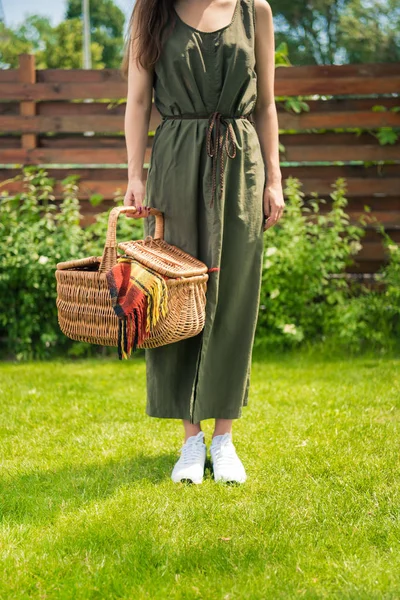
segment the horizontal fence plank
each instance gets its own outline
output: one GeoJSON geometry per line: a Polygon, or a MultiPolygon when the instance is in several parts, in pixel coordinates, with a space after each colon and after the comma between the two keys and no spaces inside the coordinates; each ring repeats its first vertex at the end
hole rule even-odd
{"type": "Polygon", "coordinates": [[[344,77],[339,80],[335,78],[327,79],[322,78],[308,79],[299,79],[277,80],[275,87],[275,96],[311,95],[315,94],[326,95],[349,95],[372,94],[381,94],[396,93],[400,88],[400,74],[391,76],[374,79],[370,78],[344,77]]]}
{"type": "MultiPolygon", "coordinates": [[[[111,114],[99,115],[78,113],[75,115],[44,116],[38,115],[30,117],[6,115],[0,117],[0,131],[7,132],[39,133],[48,132],[63,133],[67,132],[74,133],[81,133],[89,130],[99,133],[109,133],[124,130],[124,116],[111,114]]],[[[305,113],[298,115],[290,115],[286,113],[279,113],[278,119],[280,129],[293,129],[299,131],[308,129],[360,128],[400,127],[400,112],[374,112],[370,111],[348,112],[337,112],[305,113]]]]}
{"type": "MultiPolygon", "coordinates": [[[[320,146],[319,151],[326,145],[333,146],[351,146],[360,147],[373,145],[379,148],[383,148],[375,136],[368,132],[331,132],[307,132],[281,133],[280,140],[285,146],[320,146]]],[[[397,146],[400,152],[400,144],[398,139],[392,146],[395,147],[397,146]]]]}
{"type": "MultiPolygon", "coordinates": [[[[304,79],[293,79],[277,78],[275,82],[275,96],[311,95],[316,94],[327,95],[342,95],[381,94],[396,93],[400,88],[400,72],[391,76],[374,78],[366,77],[357,77],[325,78],[319,77],[304,79]]],[[[111,85],[107,83],[92,83],[88,82],[80,83],[74,82],[24,84],[14,83],[0,83],[0,97],[4,100],[36,101],[86,99],[84,98],[99,99],[114,99],[125,98],[127,94],[127,85],[125,81],[115,82],[111,85]]]]}
{"type": "MultiPolygon", "coordinates": [[[[96,115],[107,116],[115,116],[120,115],[122,120],[124,118],[126,106],[126,103],[122,103],[96,102],[91,103],[77,102],[44,102],[38,104],[38,114],[45,116],[74,116],[79,117],[87,115],[92,116],[96,115]]],[[[154,131],[162,119],[153,101],[149,123],[149,131],[154,131]]]]}
{"type": "MultiPolygon", "coordinates": [[[[126,148],[93,148],[89,152],[87,148],[69,148],[65,149],[61,148],[50,149],[44,148],[38,148],[30,150],[19,149],[0,149],[0,164],[23,164],[38,165],[55,163],[56,164],[87,164],[101,165],[108,164],[125,164],[127,160],[126,152],[126,148]]],[[[149,161],[151,150],[147,148],[144,160],[145,163],[149,161]]]]}
{"type": "Polygon", "coordinates": [[[340,161],[344,162],[357,161],[400,161],[400,140],[392,145],[380,145],[377,139],[369,133],[363,133],[359,135],[355,133],[339,133],[329,132],[327,133],[307,133],[281,134],[279,138],[284,150],[281,156],[281,161],[294,162],[329,162],[340,161]]]}
{"type": "MultiPolygon", "coordinates": [[[[126,144],[124,136],[122,134],[119,136],[110,136],[106,135],[102,136],[80,136],[64,135],[56,136],[40,137],[39,142],[39,146],[43,148],[61,148],[65,149],[72,148],[88,148],[90,149],[102,147],[119,148],[125,148],[126,144]]],[[[153,138],[149,136],[148,141],[148,148],[152,148],[153,138]]]]}
{"type": "Polygon", "coordinates": [[[85,115],[83,116],[55,116],[51,117],[37,116],[32,117],[12,116],[0,116],[0,130],[11,132],[30,132],[41,133],[45,132],[58,133],[63,133],[67,132],[74,133],[80,133],[89,131],[109,133],[114,132],[123,131],[124,127],[124,120],[122,116],[107,116],[85,115]]]}
{"type": "Polygon", "coordinates": [[[75,83],[84,84],[88,83],[103,84],[120,84],[125,82],[120,71],[117,69],[104,68],[106,69],[90,69],[86,70],[78,69],[46,69],[37,71],[37,81],[41,83],[75,83]]]}
{"type": "MultiPolygon", "coordinates": [[[[294,79],[320,77],[337,78],[354,77],[379,78],[399,75],[400,69],[398,63],[370,63],[366,64],[328,65],[284,66],[276,66],[276,79],[294,79]]],[[[38,69],[37,74],[37,81],[43,83],[120,83],[124,81],[118,69],[95,69],[91,70],[71,69],[38,69]]],[[[0,82],[13,81],[18,81],[18,69],[2,69],[0,73],[0,82]]]]}
{"type": "MultiPolygon", "coordinates": [[[[83,102],[55,101],[38,102],[37,109],[37,113],[44,116],[95,115],[125,115],[126,102],[95,102],[87,103],[83,102]]],[[[378,98],[341,98],[310,100],[306,100],[312,114],[322,112],[346,112],[371,111],[376,104],[384,107],[388,110],[398,106],[398,102],[397,98],[382,97],[378,98]]],[[[7,114],[17,114],[18,103],[0,103],[0,114],[8,110],[7,114]],[[8,107],[15,106],[15,113],[13,113],[8,107]]],[[[281,102],[277,102],[277,109],[279,116],[289,114],[281,102]]],[[[153,101],[152,108],[152,115],[156,120],[160,120],[160,115],[153,101]]]]}
{"type": "Polygon", "coordinates": [[[0,69],[0,84],[7,83],[11,83],[18,82],[19,80],[18,69],[0,69]]]}
{"type": "MultiPolygon", "coordinates": [[[[336,134],[335,140],[327,134],[309,134],[302,138],[300,133],[295,135],[281,135],[280,140],[284,147],[281,157],[282,162],[327,162],[338,161],[342,162],[361,161],[400,161],[400,144],[382,146],[370,135],[368,143],[355,135],[351,137],[341,134],[336,134]]],[[[41,147],[28,151],[21,149],[17,151],[6,147],[0,148],[0,164],[18,163],[23,164],[46,164],[50,163],[67,164],[75,163],[90,164],[126,163],[126,151],[124,138],[122,134],[119,138],[111,138],[81,137],[59,140],[55,138],[39,139],[38,143],[41,147]]],[[[152,141],[150,137],[145,157],[145,163],[150,160],[152,141]]]]}
{"type": "MultiPolygon", "coordinates": [[[[309,133],[281,134],[280,141],[284,148],[281,161],[295,162],[346,161],[367,161],[371,160],[380,161],[389,160],[400,161],[400,141],[395,144],[382,146],[375,137],[367,133],[359,135],[355,133],[309,133]]],[[[38,145],[45,147],[62,147],[67,153],[69,148],[73,148],[108,145],[122,148],[126,147],[122,130],[119,136],[94,137],[80,136],[65,136],[61,135],[39,138],[38,145]]],[[[5,137],[2,141],[0,152],[0,164],[8,163],[8,140],[13,138],[5,137]]],[[[24,163],[30,158],[19,155],[18,162],[24,163]]],[[[148,148],[151,148],[153,137],[149,136],[148,148]]],[[[65,162],[56,157],[53,162],[65,162]]],[[[93,124],[93,120],[87,123],[90,132],[89,125],[93,124]]],[[[120,117],[109,117],[113,120],[120,117]]],[[[12,142],[12,147],[16,146],[12,142]]]]}
{"type": "MultiPolygon", "coordinates": [[[[400,69],[398,63],[370,63],[368,64],[333,65],[285,66],[277,66],[276,73],[276,79],[323,77],[335,78],[352,77],[361,77],[378,78],[399,75],[400,69]]],[[[45,70],[38,70],[38,81],[48,83],[57,83],[61,82],[66,83],[119,83],[123,81],[121,73],[116,69],[83,70],[65,69],[47,69],[45,70]]]]}
{"type": "Polygon", "coordinates": [[[321,65],[287,66],[281,65],[277,66],[276,75],[277,79],[290,79],[313,78],[317,77],[335,79],[354,77],[370,78],[374,79],[391,76],[395,76],[400,74],[400,66],[398,62],[393,63],[367,63],[339,65],[321,65]]]}
{"type": "MultiPolygon", "coordinates": [[[[100,102],[80,102],[55,101],[51,102],[42,102],[38,103],[38,114],[42,116],[74,116],[78,117],[87,115],[91,116],[95,115],[104,116],[115,116],[117,115],[124,116],[126,107],[126,103],[100,102]]],[[[155,108],[153,103],[151,108],[155,108]]],[[[159,119],[159,112],[156,111],[158,116],[159,119]]]]}
{"type": "MultiPolygon", "coordinates": [[[[81,84],[73,83],[59,83],[49,84],[45,83],[27,84],[6,83],[1,85],[0,92],[3,99],[26,101],[86,99],[84,98],[101,99],[107,98],[112,99],[125,98],[127,93],[127,85],[122,81],[111,86],[102,84],[90,83],[81,84]]],[[[340,95],[373,94],[395,93],[400,87],[400,75],[374,80],[370,79],[344,78],[340,81],[340,88],[335,80],[314,79],[308,80],[276,80],[275,91],[276,96],[305,95],[319,94],[324,95],[337,95],[340,89],[340,95]]]]}
{"type": "Polygon", "coordinates": [[[8,83],[0,85],[0,97],[4,100],[33,101],[52,100],[68,100],[99,99],[114,99],[125,98],[127,93],[127,86],[125,82],[116,83],[111,86],[100,83],[90,83],[80,84],[75,82],[73,83],[42,83],[28,84],[8,83]]]}
{"type": "Polygon", "coordinates": [[[278,118],[280,129],[294,129],[298,131],[306,129],[322,129],[345,128],[360,128],[365,129],[369,128],[392,127],[400,127],[400,113],[393,112],[351,111],[339,111],[335,112],[318,112],[317,113],[307,112],[300,115],[292,115],[279,113],[278,118]]]}

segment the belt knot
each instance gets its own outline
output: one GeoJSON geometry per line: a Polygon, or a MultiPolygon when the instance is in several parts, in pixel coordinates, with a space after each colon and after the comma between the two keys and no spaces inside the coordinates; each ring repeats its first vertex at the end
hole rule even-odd
{"type": "Polygon", "coordinates": [[[220,112],[216,111],[208,115],[190,115],[186,114],[174,115],[162,115],[162,120],[177,119],[204,119],[208,118],[208,124],[206,142],[207,153],[212,159],[212,186],[210,206],[213,206],[217,184],[217,173],[218,163],[220,160],[220,189],[219,198],[221,198],[224,187],[224,148],[227,157],[233,159],[236,155],[236,139],[233,126],[230,119],[246,119],[253,123],[252,114],[250,113],[245,115],[235,116],[223,116],[220,112]],[[225,132],[222,132],[222,125],[226,127],[225,132]]]}
{"type": "Polygon", "coordinates": [[[207,137],[206,142],[207,154],[213,159],[212,168],[212,186],[210,207],[213,206],[217,183],[217,164],[219,158],[220,164],[220,187],[219,198],[221,198],[224,186],[224,154],[223,150],[225,149],[227,158],[235,158],[236,154],[236,139],[232,123],[226,120],[221,113],[216,111],[210,115],[208,123],[207,137]],[[224,133],[221,132],[221,124],[225,124],[226,128],[224,133]]]}

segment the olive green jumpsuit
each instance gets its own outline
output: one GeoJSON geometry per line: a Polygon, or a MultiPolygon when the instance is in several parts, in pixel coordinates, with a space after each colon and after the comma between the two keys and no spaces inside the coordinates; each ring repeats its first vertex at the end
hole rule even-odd
{"type": "MultiPolygon", "coordinates": [[[[163,118],[155,133],[146,186],[144,205],[155,207],[164,212],[165,226],[164,239],[203,261],[211,269],[207,286],[205,326],[201,333],[191,338],[145,351],[147,386],[147,414],[153,417],[187,419],[194,423],[211,418],[238,419],[248,402],[252,350],[259,306],[263,252],[263,193],[266,175],[259,139],[251,116],[257,97],[255,62],[255,19],[254,0],[238,0],[230,24],[213,32],[202,32],[187,24],[175,13],[175,24],[165,43],[154,70],[154,103],[163,118]]],[[[151,216],[144,221],[144,235],[154,235],[155,218],[151,216]]]]}

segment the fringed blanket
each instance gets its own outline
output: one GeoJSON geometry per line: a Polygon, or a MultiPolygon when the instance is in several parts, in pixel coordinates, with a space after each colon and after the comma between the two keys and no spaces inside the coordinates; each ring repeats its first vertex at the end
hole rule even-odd
{"type": "Polygon", "coordinates": [[[161,316],[166,316],[167,312],[168,289],[165,281],[167,278],[148,267],[129,257],[119,257],[115,266],[105,274],[110,292],[113,308],[119,320],[118,339],[118,353],[119,359],[130,357],[131,353],[148,337],[161,316]]]}

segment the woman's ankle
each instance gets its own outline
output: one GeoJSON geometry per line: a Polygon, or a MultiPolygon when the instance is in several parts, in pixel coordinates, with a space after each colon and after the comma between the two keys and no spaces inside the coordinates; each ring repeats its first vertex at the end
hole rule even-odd
{"type": "Polygon", "coordinates": [[[232,434],[232,430],[233,420],[231,419],[216,419],[215,422],[214,433],[213,431],[212,438],[213,438],[219,435],[223,435],[226,433],[228,433],[232,434]]]}
{"type": "Polygon", "coordinates": [[[189,437],[196,435],[201,431],[201,426],[200,422],[196,424],[190,423],[190,421],[188,420],[183,420],[184,432],[184,442],[186,442],[189,437]]]}

